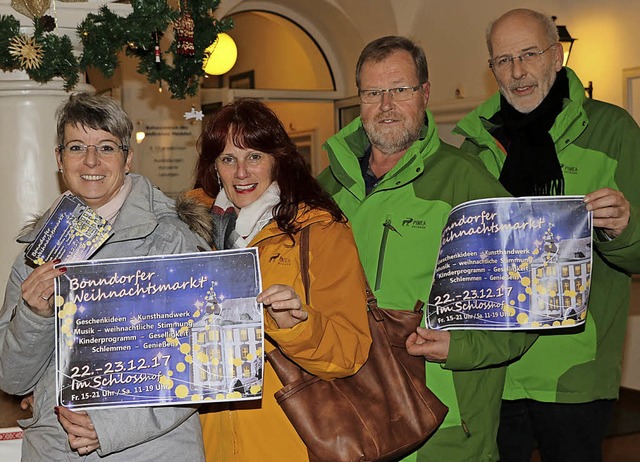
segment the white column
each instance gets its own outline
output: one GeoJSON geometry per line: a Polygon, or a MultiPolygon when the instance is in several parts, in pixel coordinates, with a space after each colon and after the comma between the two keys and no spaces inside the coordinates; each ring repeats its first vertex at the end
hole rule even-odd
{"type": "MultiPolygon", "coordinates": [[[[55,79],[45,85],[29,80],[26,72],[18,71],[8,73],[0,71],[0,156],[1,161],[0,173],[0,293],[3,293],[12,263],[23,248],[15,242],[16,236],[29,218],[47,210],[62,189],[56,165],[54,152],[56,141],[55,110],[69,95],[63,88],[64,81],[55,79]]],[[[55,3],[55,11],[59,33],[68,35],[77,49],[80,45],[74,29],[89,12],[96,12],[105,1],[97,2],[92,1],[84,3],[55,3]]],[[[0,0],[0,14],[13,16],[20,21],[26,34],[30,32],[32,21],[9,7],[12,0],[0,0]]],[[[109,5],[113,11],[125,15],[131,10],[130,5],[109,5]]],[[[87,85],[82,75],[79,83],[73,91],[92,91],[93,87],[87,85]]]]}

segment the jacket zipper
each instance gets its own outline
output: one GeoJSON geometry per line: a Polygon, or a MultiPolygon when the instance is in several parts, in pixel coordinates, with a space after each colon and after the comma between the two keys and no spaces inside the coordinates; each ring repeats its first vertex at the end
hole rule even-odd
{"type": "Polygon", "coordinates": [[[397,230],[391,223],[391,218],[387,218],[383,224],[383,233],[380,246],[376,274],[374,290],[380,290],[382,273],[383,269],[384,259],[389,231],[393,231],[401,235],[397,230]]]}
{"type": "Polygon", "coordinates": [[[469,431],[465,421],[461,419],[461,425],[464,432],[467,438],[471,437],[471,433],[469,431]]]}

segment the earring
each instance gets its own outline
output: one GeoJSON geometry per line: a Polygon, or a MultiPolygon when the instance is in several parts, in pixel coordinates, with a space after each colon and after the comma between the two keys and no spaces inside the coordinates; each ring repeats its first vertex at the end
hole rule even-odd
{"type": "Polygon", "coordinates": [[[63,169],[61,168],[58,169],[59,173],[63,173],[63,169]]]}
{"type": "Polygon", "coordinates": [[[217,170],[215,170],[219,187],[219,190],[223,190],[224,188],[219,174],[217,170]]]}

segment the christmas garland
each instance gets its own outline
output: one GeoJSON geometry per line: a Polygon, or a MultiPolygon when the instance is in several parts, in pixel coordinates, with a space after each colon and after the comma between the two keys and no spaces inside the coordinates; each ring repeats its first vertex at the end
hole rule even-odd
{"type": "Polygon", "coordinates": [[[231,19],[216,20],[212,15],[220,0],[182,0],[179,9],[171,8],[166,1],[131,0],[132,12],[127,18],[116,15],[105,6],[101,7],[97,13],[90,13],[76,29],[83,43],[83,52],[79,59],[74,56],[70,38],[65,35],[59,36],[54,33],[55,20],[49,16],[34,17],[34,35],[20,34],[20,23],[12,16],[0,15],[0,71],[24,70],[33,81],[45,83],[56,77],[63,78],[65,90],[71,90],[78,83],[78,74],[90,67],[96,69],[107,78],[112,77],[118,66],[118,53],[124,49],[127,55],[139,59],[138,72],[146,76],[150,83],[160,84],[166,82],[172,98],[181,99],[197,94],[201,78],[204,74],[202,63],[205,49],[215,41],[217,34],[233,27],[231,19]],[[171,28],[174,38],[168,50],[164,51],[160,48],[160,37],[171,28]]]}
{"type": "Polygon", "coordinates": [[[20,22],[12,16],[2,15],[0,19],[0,70],[5,71],[24,70],[32,80],[42,83],[46,83],[56,77],[61,77],[65,82],[65,89],[70,90],[78,83],[78,74],[81,70],[77,59],[73,54],[73,49],[70,38],[66,35],[60,36],[49,33],[53,30],[46,20],[42,21],[44,17],[34,20],[34,31],[32,36],[20,33],[20,22]]]}

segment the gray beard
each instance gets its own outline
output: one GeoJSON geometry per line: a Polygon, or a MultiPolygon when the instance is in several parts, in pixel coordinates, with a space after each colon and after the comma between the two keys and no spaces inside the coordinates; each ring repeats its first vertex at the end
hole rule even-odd
{"type": "Polygon", "coordinates": [[[372,130],[367,130],[366,124],[364,127],[370,141],[371,145],[383,154],[389,156],[408,149],[419,137],[421,127],[419,126],[413,131],[404,128],[399,136],[391,137],[374,129],[372,130]]]}

